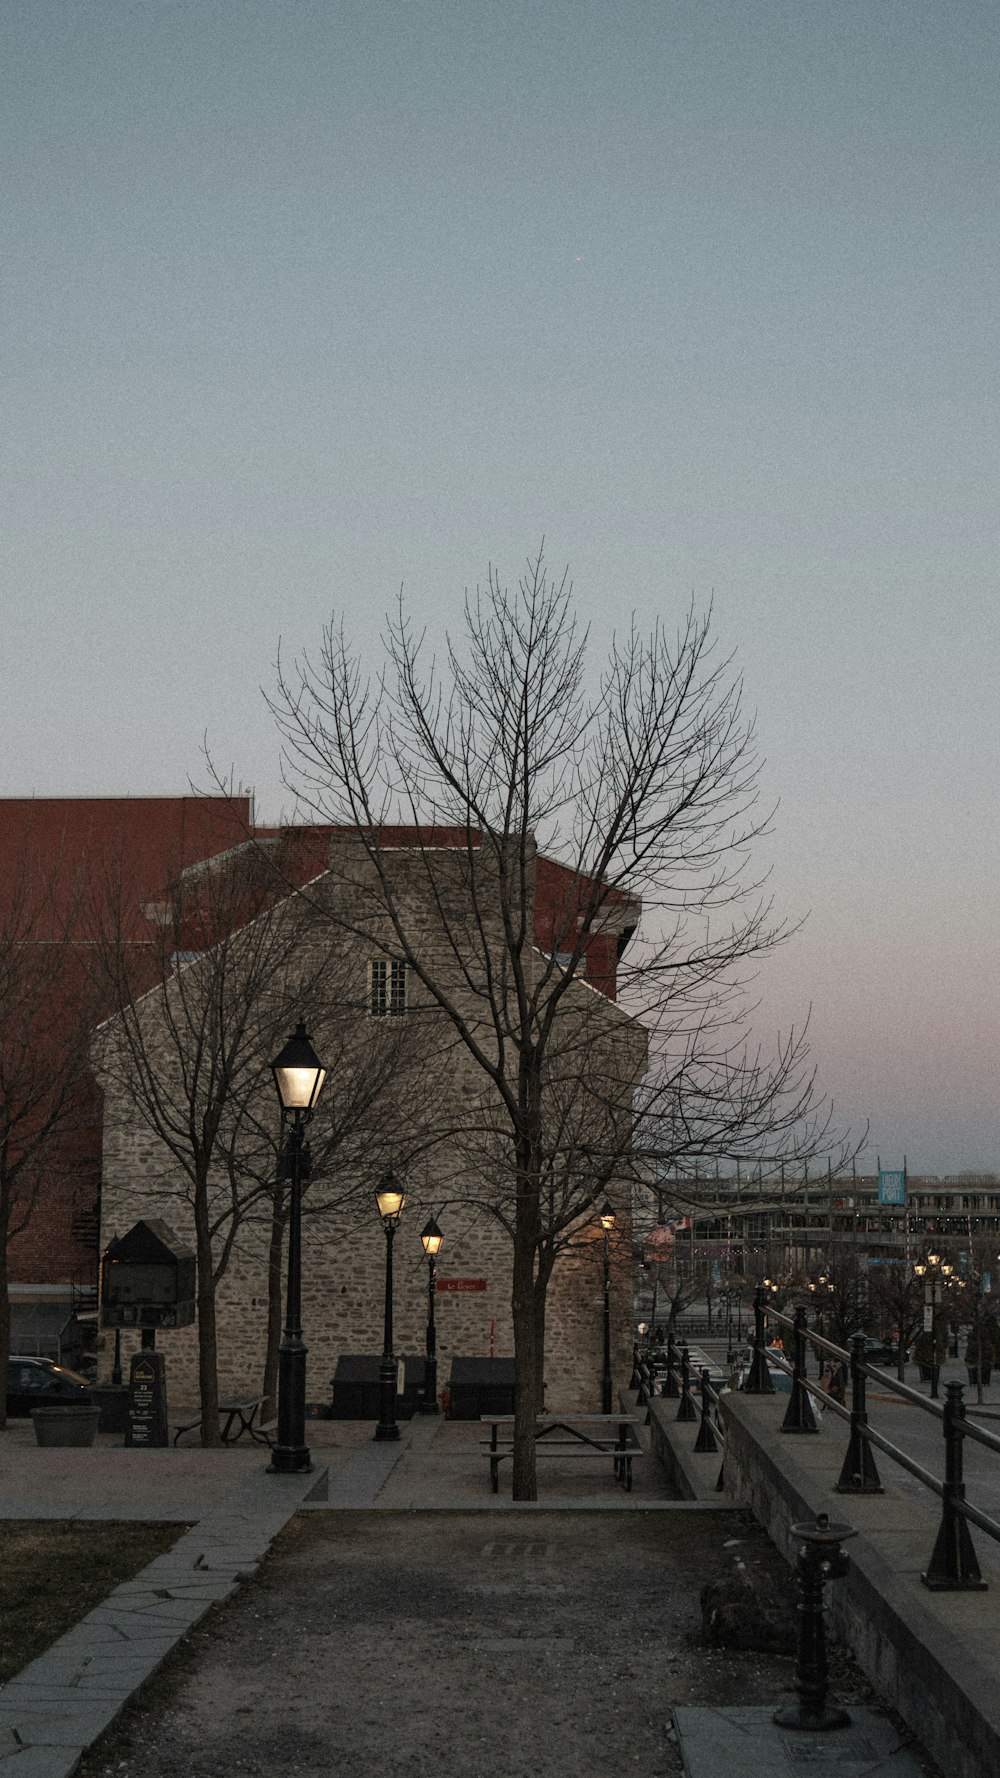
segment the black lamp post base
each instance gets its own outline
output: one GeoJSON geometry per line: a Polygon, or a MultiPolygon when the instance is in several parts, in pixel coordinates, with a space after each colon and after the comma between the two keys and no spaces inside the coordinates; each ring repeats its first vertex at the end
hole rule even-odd
{"type": "Polygon", "coordinates": [[[284,1446],[276,1445],[272,1450],[271,1462],[268,1468],[268,1473],[304,1473],[312,1470],[310,1449],[304,1446],[284,1446]]]}
{"type": "Polygon", "coordinates": [[[375,1441],[399,1440],[400,1432],[398,1423],[380,1423],[376,1425],[374,1436],[375,1441]]]}

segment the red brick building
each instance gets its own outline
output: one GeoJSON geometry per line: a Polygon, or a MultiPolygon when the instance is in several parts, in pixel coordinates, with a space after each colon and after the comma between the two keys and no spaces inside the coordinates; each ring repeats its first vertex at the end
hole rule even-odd
{"type": "MultiPolygon", "coordinates": [[[[265,844],[276,862],[275,883],[284,889],[316,878],[326,867],[332,840],[350,830],[327,827],[254,828],[250,797],[169,797],[0,800],[0,914],[24,871],[45,884],[51,902],[52,932],[48,942],[61,942],[64,962],[59,985],[69,1020],[88,981],[88,954],[108,913],[108,899],[128,887],[122,903],[131,910],[126,936],[139,958],[148,946],[151,967],[162,968],[163,949],[154,942],[159,909],[181,881],[197,903],[199,880],[250,844],[265,844]]],[[[46,1303],[92,1307],[97,1281],[101,1223],[102,1105],[96,1080],[87,1074],[72,1124],[27,1227],[12,1240],[8,1254],[12,1306],[46,1303]]],[[[536,869],[535,942],[547,953],[568,949],[589,884],[555,862],[539,856],[536,869]]],[[[617,962],[636,920],[626,897],[609,892],[614,930],[596,934],[587,946],[583,979],[608,1000],[615,1000],[617,962]]],[[[461,848],[477,840],[463,831],[398,829],[379,833],[383,848],[461,848]]],[[[107,1003],[92,1002],[95,1022],[112,1010],[107,1003]]]]}
{"type": "MultiPolygon", "coordinates": [[[[60,946],[61,965],[57,980],[46,970],[46,991],[59,993],[66,1025],[73,1021],[88,978],[88,958],[109,886],[128,880],[132,906],[152,899],[182,870],[245,841],[251,814],[249,797],[185,797],[0,799],[0,923],[9,931],[13,906],[26,887],[46,903],[45,924],[33,927],[31,943],[60,946]]],[[[63,1143],[26,1228],[12,1239],[9,1255],[12,1302],[90,1302],[96,1285],[101,1167],[101,1111],[96,1083],[87,1078],[75,1104],[72,1130],[63,1143]]],[[[140,946],[147,935],[136,929],[134,940],[140,946]]]]}

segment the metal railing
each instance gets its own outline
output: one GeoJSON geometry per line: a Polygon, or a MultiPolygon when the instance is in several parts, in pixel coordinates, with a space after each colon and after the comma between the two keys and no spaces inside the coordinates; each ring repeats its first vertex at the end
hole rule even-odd
{"type": "Polygon", "coordinates": [[[812,1397],[821,1400],[826,1410],[849,1422],[849,1440],[835,1489],[842,1494],[883,1492],[873,1451],[884,1454],[941,1500],[941,1521],[923,1582],[933,1590],[985,1590],[969,1529],[970,1523],[1000,1543],[1000,1523],[967,1501],[963,1469],[963,1447],[966,1438],[1000,1454],[1000,1438],[966,1418],[963,1384],[948,1381],[943,1406],[864,1360],[865,1335],[855,1335],[849,1350],[807,1329],[805,1309],[800,1307],[791,1317],[768,1306],[763,1286],[758,1286],[754,1301],[754,1351],[750,1371],[740,1388],[747,1393],[774,1393],[769,1366],[775,1365],[792,1376],[791,1398],[780,1430],[787,1434],[817,1432],[812,1397]],[[944,1439],[944,1476],[939,1478],[869,1424],[866,1397],[867,1379],[940,1421],[944,1439]],[[806,1379],[806,1345],[850,1366],[851,1406],[844,1405],[806,1379]],[[789,1330],[792,1336],[792,1362],[766,1345],[767,1325],[789,1330]]]}
{"type": "Polygon", "coordinates": [[[682,1423],[698,1422],[698,1430],[693,1449],[699,1454],[711,1454],[723,1449],[723,1459],[716,1484],[717,1492],[723,1489],[725,1433],[719,1408],[719,1392],[711,1385],[709,1369],[702,1367],[698,1381],[698,1404],[694,1401],[692,1368],[687,1344],[677,1347],[671,1331],[668,1335],[665,1365],[658,1370],[654,1368],[648,1356],[636,1344],[633,1348],[633,1368],[630,1387],[637,1390],[637,1405],[646,1407],[653,1398],[677,1400],[675,1419],[682,1423]]]}

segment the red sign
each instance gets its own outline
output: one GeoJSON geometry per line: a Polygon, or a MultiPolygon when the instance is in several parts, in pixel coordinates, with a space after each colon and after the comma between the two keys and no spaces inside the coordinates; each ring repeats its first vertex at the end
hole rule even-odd
{"type": "Polygon", "coordinates": [[[436,1283],[436,1291],[443,1293],[478,1293],[487,1291],[487,1280],[483,1278],[437,1278],[436,1283]]]}

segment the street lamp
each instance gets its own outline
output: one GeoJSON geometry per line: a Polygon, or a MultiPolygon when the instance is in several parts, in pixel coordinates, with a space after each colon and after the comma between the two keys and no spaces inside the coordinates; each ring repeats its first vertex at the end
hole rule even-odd
{"type": "Polygon", "coordinates": [[[925,1302],[929,1291],[931,1322],[932,1359],[931,1364],[930,1397],[937,1400],[939,1393],[938,1321],[937,1317],[939,1276],[946,1285],[954,1270],[952,1265],[944,1261],[943,1256],[936,1251],[928,1251],[924,1262],[915,1262],[913,1269],[915,1276],[924,1280],[925,1302]]]}
{"type": "Polygon", "coordinates": [[[609,1416],[612,1412],[611,1333],[610,1296],[610,1237],[615,1225],[615,1212],[606,1198],[598,1217],[603,1230],[604,1287],[603,1310],[603,1365],[602,1388],[602,1413],[609,1416]]]}
{"type": "Polygon", "coordinates": [[[303,1178],[308,1175],[309,1154],[304,1128],[310,1120],[327,1075],[300,1019],[295,1031],[271,1066],[280,1103],[282,1133],[287,1130],[279,1166],[279,1177],[290,1180],[288,1224],[288,1268],[285,1326],[279,1350],[277,1440],[273,1449],[269,1473],[294,1473],[311,1469],[310,1452],[305,1443],[305,1391],[307,1350],[301,1335],[301,1195],[303,1178]]]}
{"type": "Polygon", "coordinates": [[[420,1404],[420,1413],[438,1413],[435,1311],[435,1282],[436,1260],[443,1238],[440,1228],[432,1216],[421,1233],[421,1241],[428,1260],[428,1316],[426,1336],[426,1351],[423,1400],[420,1404]]]}
{"type": "Polygon", "coordinates": [[[393,1354],[392,1303],[392,1260],[393,1240],[406,1200],[405,1189],[390,1170],[383,1177],[376,1189],[376,1200],[386,1239],[384,1330],[383,1350],[379,1370],[379,1418],[374,1435],[375,1440],[395,1440],[400,1436],[395,1414],[397,1371],[396,1360],[393,1354]]]}

